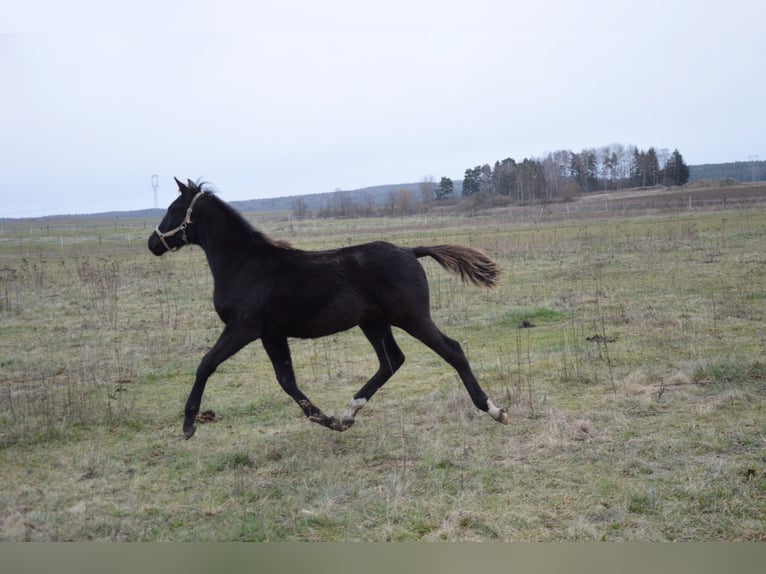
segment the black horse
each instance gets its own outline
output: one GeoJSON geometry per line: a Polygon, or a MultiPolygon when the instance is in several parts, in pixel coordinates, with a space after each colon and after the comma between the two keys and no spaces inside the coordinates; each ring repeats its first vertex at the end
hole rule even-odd
{"type": "Polygon", "coordinates": [[[459,344],[442,333],[430,318],[428,283],[418,257],[430,256],[449,271],[477,285],[494,288],[500,271],[499,266],[478,250],[456,245],[404,248],[383,241],[325,251],[305,251],[293,248],[288,243],[272,240],[249,224],[240,214],[201,185],[188,180],[186,185],[176,179],[180,193],[148,240],[148,248],[157,256],[193,243],[202,247],[214,279],[214,307],[225,326],[217,342],[201,361],[185,407],[184,436],[192,437],[206,382],[220,364],[259,337],[271,361],[280,385],[298,404],[311,421],[341,432],[353,425],[356,413],[401,366],[405,357],[393,338],[391,326],[401,328],[434,350],[457,371],[477,408],[490,414],[495,420],[508,425],[508,413],[491,401],[479,385],[459,344]],[[324,414],[297,387],[287,338],[316,338],[346,330],[358,324],[376,351],[380,368],[354,396],[341,419],[324,414]]]}

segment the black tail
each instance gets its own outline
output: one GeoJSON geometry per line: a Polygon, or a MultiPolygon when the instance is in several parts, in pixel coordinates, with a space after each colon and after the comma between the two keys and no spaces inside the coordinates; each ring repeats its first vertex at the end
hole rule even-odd
{"type": "Polygon", "coordinates": [[[448,271],[460,277],[463,282],[470,281],[478,286],[493,288],[497,285],[498,278],[501,272],[500,266],[481,251],[468,247],[456,245],[439,245],[424,247],[416,247],[412,249],[416,257],[430,256],[448,271]]]}

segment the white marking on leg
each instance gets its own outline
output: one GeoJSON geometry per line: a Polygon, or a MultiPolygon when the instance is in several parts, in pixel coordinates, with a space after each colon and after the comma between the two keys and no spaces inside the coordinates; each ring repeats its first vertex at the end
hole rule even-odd
{"type": "Polygon", "coordinates": [[[498,407],[489,399],[487,399],[488,413],[496,420],[500,420],[502,412],[502,409],[498,407]]]}
{"type": "Polygon", "coordinates": [[[357,412],[367,403],[367,399],[360,398],[358,399],[352,399],[348,405],[347,409],[343,417],[344,420],[350,419],[354,419],[357,412]]]}
{"type": "Polygon", "coordinates": [[[487,399],[487,405],[489,414],[497,421],[508,426],[509,422],[509,417],[507,412],[505,409],[497,407],[491,400],[487,399]]]}

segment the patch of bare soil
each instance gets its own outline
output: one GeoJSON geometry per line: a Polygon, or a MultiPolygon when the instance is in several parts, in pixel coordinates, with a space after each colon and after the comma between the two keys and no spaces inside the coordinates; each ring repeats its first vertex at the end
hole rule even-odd
{"type": "Polygon", "coordinates": [[[198,413],[196,417],[196,421],[202,424],[219,422],[222,418],[212,410],[205,410],[205,411],[198,413]]]}

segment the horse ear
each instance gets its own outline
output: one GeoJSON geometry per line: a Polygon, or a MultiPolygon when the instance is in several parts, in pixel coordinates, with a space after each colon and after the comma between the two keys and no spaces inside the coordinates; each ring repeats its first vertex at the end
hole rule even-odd
{"type": "Polygon", "coordinates": [[[177,184],[179,192],[182,193],[187,189],[185,185],[175,177],[174,178],[174,179],[177,184]]]}
{"type": "Polygon", "coordinates": [[[191,179],[187,179],[187,187],[191,189],[196,187],[196,184],[191,179]]]}

